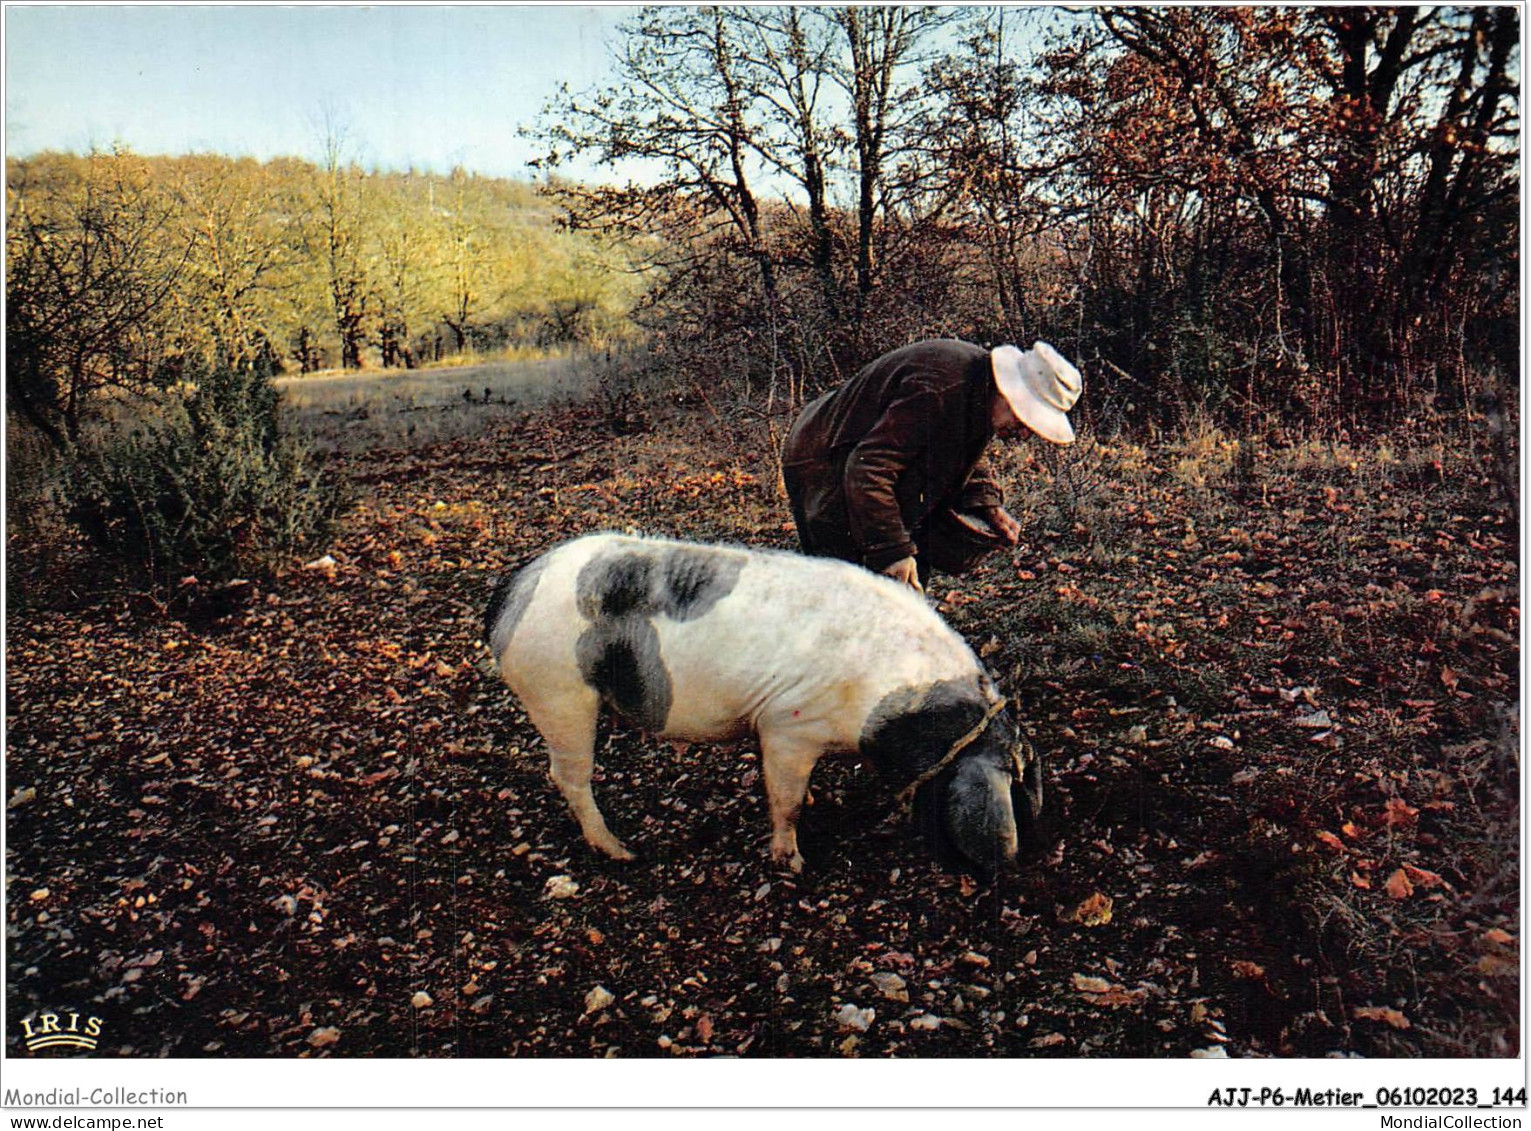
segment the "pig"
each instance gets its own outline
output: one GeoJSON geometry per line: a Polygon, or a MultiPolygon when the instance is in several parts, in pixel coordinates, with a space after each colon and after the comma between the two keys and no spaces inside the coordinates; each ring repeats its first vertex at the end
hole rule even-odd
{"type": "Polygon", "coordinates": [[[772,828],[771,858],[801,872],[796,825],[813,767],[826,752],[857,752],[911,794],[916,816],[936,850],[991,875],[1018,853],[1017,803],[1030,820],[1043,803],[1040,767],[986,671],[961,637],[913,589],[853,564],[791,553],[602,533],[562,543],[500,581],[485,612],[485,639],[498,669],[548,746],[552,777],[590,845],[618,861],[634,855],[609,829],[590,789],[597,725],[603,705],[650,735],[688,742],[757,736],[772,828]]]}

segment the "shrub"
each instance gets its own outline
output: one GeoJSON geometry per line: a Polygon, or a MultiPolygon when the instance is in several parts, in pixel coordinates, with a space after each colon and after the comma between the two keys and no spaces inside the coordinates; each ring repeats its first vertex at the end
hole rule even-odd
{"type": "Polygon", "coordinates": [[[192,393],[165,402],[157,419],[77,448],[64,483],[66,513],[105,562],[145,588],[164,588],[192,574],[205,583],[268,573],[287,560],[326,537],[339,510],[340,496],[302,446],[283,431],[279,418],[279,394],[264,371],[221,366],[197,376],[192,393]]]}

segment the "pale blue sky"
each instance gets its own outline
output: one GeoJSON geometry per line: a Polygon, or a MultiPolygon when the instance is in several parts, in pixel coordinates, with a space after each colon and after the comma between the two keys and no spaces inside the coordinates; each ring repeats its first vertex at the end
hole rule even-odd
{"type": "Polygon", "coordinates": [[[448,171],[455,164],[486,174],[528,176],[525,164],[535,148],[516,131],[533,120],[561,81],[581,90],[609,78],[606,43],[631,7],[563,6],[150,6],[6,6],[4,14],[5,153],[20,156],[46,149],[84,150],[121,143],[145,154],[203,151],[268,158],[279,155],[318,157],[326,108],[345,126],[352,153],[363,165],[448,171]]]}

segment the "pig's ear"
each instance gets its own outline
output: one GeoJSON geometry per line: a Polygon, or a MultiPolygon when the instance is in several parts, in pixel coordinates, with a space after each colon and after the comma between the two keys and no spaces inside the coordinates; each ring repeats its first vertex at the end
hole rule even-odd
{"type": "Polygon", "coordinates": [[[1041,761],[1027,743],[1021,752],[1022,766],[1020,776],[1012,779],[1010,793],[1016,821],[1019,844],[1030,850],[1039,846],[1048,835],[1044,830],[1042,816],[1044,796],[1043,781],[1045,774],[1041,761]]]}
{"type": "Polygon", "coordinates": [[[1044,798],[1042,765],[1040,759],[1031,744],[1023,739],[1021,755],[1024,760],[1024,767],[1021,777],[1017,783],[1018,789],[1024,799],[1027,812],[1031,820],[1035,821],[1041,814],[1044,798]]]}
{"type": "Polygon", "coordinates": [[[947,834],[945,814],[947,797],[952,774],[949,770],[919,787],[914,796],[912,822],[925,841],[929,851],[942,865],[949,866],[959,861],[960,856],[947,834]]]}

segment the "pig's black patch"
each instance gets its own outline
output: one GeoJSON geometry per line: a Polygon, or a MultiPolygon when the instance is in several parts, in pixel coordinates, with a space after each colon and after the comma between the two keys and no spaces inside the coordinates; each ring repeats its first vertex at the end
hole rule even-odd
{"type": "Polygon", "coordinates": [[[496,585],[484,615],[484,639],[498,658],[513,637],[516,628],[530,602],[548,560],[544,556],[535,559],[523,567],[506,575],[496,585]]]}
{"type": "Polygon", "coordinates": [[[693,620],[706,614],[734,589],[747,557],[741,554],[685,548],[659,548],[655,552],[623,551],[598,555],[582,567],[576,580],[576,607],[591,622],[576,643],[576,655],[583,677],[615,711],[645,730],[662,731],[673,702],[673,682],[660,654],[656,616],[678,621],[693,620]]]}
{"type": "MultiPolygon", "coordinates": [[[[959,756],[916,791],[912,821],[942,864],[992,877],[1005,865],[1004,851],[1015,817],[1012,793],[1017,792],[1010,749],[1021,737],[1008,710],[1002,710],[959,756]]],[[[925,687],[905,687],[889,694],[876,706],[863,729],[859,748],[895,785],[904,786],[942,760],[954,744],[981,721],[987,709],[984,682],[977,676],[970,679],[942,681],[925,687]]]]}
{"type": "Polygon", "coordinates": [[[859,742],[861,754],[870,758],[881,774],[902,786],[944,758],[951,746],[981,720],[987,708],[976,678],[961,680],[944,680],[922,687],[908,686],[888,693],[873,710],[865,723],[859,742]]]}
{"type": "Polygon", "coordinates": [[[598,691],[611,708],[640,728],[657,732],[663,729],[673,701],[672,680],[660,657],[658,632],[646,617],[624,616],[594,622],[576,641],[576,657],[583,680],[598,691]]]}
{"type": "Polygon", "coordinates": [[[630,551],[599,555],[582,567],[576,583],[576,596],[580,612],[591,620],[632,615],[661,615],[677,621],[695,620],[707,613],[734,589],[747,557],[742,554],[686,548],[664,548],[655,553],[630,551]]]}
{"type": "Polygon", "coordinates": [[[515,580],[515,574],[506,574],[498,580],[491,594],[489,602],[485,610],[483,621],[483,641],[489,643],[495,626],[515,580]]]}
{"type": "Polygon", "coordinates": [[[662,612],[673,619],[683,621],[697,619],[707,614],[721,600],[734,590],[746,559],[738,553],[687,549],[673,549],[667,551],[660,560],[662,612]]]}
{"type": "Polygon", "coordinates": [[[576,598],[580,612],[592,621],[634,615],[649,615],[653,610],[650,594],[653,562],[648,556],[632,553],[597,555],[582,568],[576,581],[576,598]]]}

